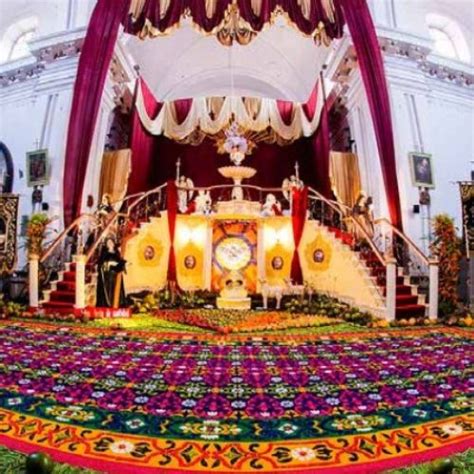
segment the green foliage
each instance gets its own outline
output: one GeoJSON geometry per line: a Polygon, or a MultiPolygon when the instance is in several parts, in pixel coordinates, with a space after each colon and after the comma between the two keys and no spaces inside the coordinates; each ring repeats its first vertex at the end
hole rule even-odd
{"type": "Polygon", "coordinates": [[[174,292],[169,288],[167,287],[155,293],[150,293],[141,298],[133,297],[134,301],[134,311],[141,314],[150,313],[160,309],[176,309],[180,308],[185,309],[192,309],[201,308],[211,301],[215,302],[215,295],[213,295],[209,292],[200,290],[193,292],[178,291],[174,292]]]}
{"type": "Polygon", "coordinates": [[[11,301],[6,301],[4,295],[0,293],[0,319],[5,319],[13,317],[20,317],[25,310],[24,306],[18,303],[11,301]]]}
{"type": "Polygon", "coordinates": [[[414,465],[397,470],[387,471],[386,474],[446,474],[450,473],[457,474],[470,474],[474,472],[474,450],[472,449],[459,454],[446,458],[439,459],[428,463],[414,465]]]}
{"type": "Polygon", "coordinates": [[[28,222],[27,226],[26,235],[26,246],[29,254],[41,255],[43,243],[47,233],[47,228],[51,221],[47,214],[42,213],[38,213],[32,215],[28,222]]]}
{"type": "Polygon", "coordinates": [[[336,299],[322,294],[315,294],[312,298],[306,297],[304,299],[298,298],[293,298],[285,302],[284,306],[286,310],[295,313],[314,314],[322,316],[332,317],[342,319],[346,322],[365,326],[372,322],[373,318],[369,313],[362,311],[336,299]]]}
{"type": "Polygon", "coordinates": [[[459,303],[459,295],[458,291],[460,271],[460,263],[462,255],[461,248],[461,239],[457,236],[453,218],[445,214],[439,214],[433,220],[434,240],[430,246],[431,254],[439,260],[439,312],[440,316],[446,316],[452,314],[456,309],[459,303]]]}
{"type": "MultiPolygon", "coordinates": [[[[26,474],[26,459],[28,457],[21,453],[7,449],[7,448],[0,446],[0,472],[3,474],[26,474]]],[[[88,470],[63,464],[55,463],[53,467],[52,474],[100,474],[96,471],[88,470]]]]}

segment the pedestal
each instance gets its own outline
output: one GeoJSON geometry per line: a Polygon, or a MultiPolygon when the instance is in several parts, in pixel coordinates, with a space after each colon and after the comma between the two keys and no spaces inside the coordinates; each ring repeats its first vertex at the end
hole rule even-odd
{"type": "Polygon", "coordinates": [[[249,310],[251,307],[251,298],[248,297],[244,298],[231,298],[217,297],[216,304],[219,309],[242,310],[249,310]]]}

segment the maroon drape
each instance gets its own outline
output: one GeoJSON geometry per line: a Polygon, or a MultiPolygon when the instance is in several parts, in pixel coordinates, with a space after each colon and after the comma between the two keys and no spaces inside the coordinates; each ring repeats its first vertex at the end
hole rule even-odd
{"type": "Polygon", "coordinates": [[[277,100],[277,107],[282,120],[283,121],[285,125],[290,125],[293,117],[293,102],[280,100],[277,100]]]}
{"type": "MultiPolygon", "coordinates": [[[[155,153],[155,147],[156,137],[148,132],[143,125],[135,107],[133,108],[132,128],[130,140],[131,156],[131,172],[128,183],[128,194],[133,194],[151,189],[153,185],[150,171],[156,158],[155,153]]],[[[162,107],[163,103],[157,102],[144,80],[140,78],[137,82],[137,89],[140,84],[145,107],[148,114],[152,119],[156,118],[162,107]]]]}
{"type": "Polygon", "coordinates": [[[327,108],[327,104],[324,104],[322,110],[318,128],[311,138],[313,151],[313,159],[315,170],[316,182],[319,184],[317,189],[324,197],[331,199],[333,198],[329,174],[330,166],[330,148],[329,125],[328,113],[327,108]]]}
{"type": "Polygon", "coordinates": [[[169,180],[167,183],[167,212],[170,243],[170,248],[168,268],[167,279],[168,282],[176,282],[177,279],[176,274],[176,259],[174,247],[176,220],[178,209],[178,202],[177,189],[175,180],[169,180]]]}
{"type": "Polygon", "coordinates": [[[298,248],[302,237],[305,223],[308,205],[308,189],[306,186],[301,189],[293,189],[292,194],[292,222],[294,242],[295,247],[291,265],[291,278],[295,284],[303,284],[303,276],[298,252],[298,248]]]}
{"type": "MultiPolygon", "coordinates": [[[[269,21],[274,10],[278,7],[288,14],[291,21],[295,23],[300,30],[309,35],[313,33],[322,21],[325,25],[325,30],[328,36],[332,38],[342,37],[344,21],[340,6],[335,3],[335,23],[331,22],[325,13],[322,4],[322,0],[312,0],[308,19],[303,15],[301,7],[296,0],[263,0],[259,15],[255,15],[250,0],[236,0],[241,17],[250,24],[255,31],[261,31],[269,21]]],[[[216,9],[212,17],[207,16],[205,0],[172,0],[165,16],[161,19],[160,10],[160,0],[145,0],[144,8],[138,18],[134,21],[130,18],[124,22],[125,29],[128,33],[137,34],[142,30],[147,22],[162,32],[178,23],[183,13],[188,10],[193,21],[206,31],[210,32],[222,22],[228,6],[233,0],[217,0],[216,9]]]]}
{"type": "Polygon", "coordinates": [[[384,68],[383,60],[375,29],[366,0],[338,0],[343,8],[344,16],[348,25],[357,55],[361,74],[368,100],[374,127],[380,159],[391,221],[393,225],[402,228],[402,222],[396,166],[395,150],[389,97],[384,68]]]}
{"type": "Polygon", "coordinates": [[[130,0],[98,0],[92,14],[80,56],[74,89],[67,138],[63,184],[63,197],[64,219],[66,227],[76,217],[80,214],[82,198],[82,193],[93,136],[105,81],[115,45],[120,24],[128,10],[130,0]]]}

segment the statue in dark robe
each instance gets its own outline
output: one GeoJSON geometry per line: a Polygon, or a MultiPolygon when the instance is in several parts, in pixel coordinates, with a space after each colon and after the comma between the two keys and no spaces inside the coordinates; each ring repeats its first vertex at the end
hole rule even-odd
{"type": "Polygon", "coordinates": [[[98,262],[98,277],[97,284],[96,307],[125,307],[127,304],[122,275],[125,270],[126,261],[121,256],[119,251],[116,246],[115,242],[112,238],[108,238],[101,252],[98,262]]]}

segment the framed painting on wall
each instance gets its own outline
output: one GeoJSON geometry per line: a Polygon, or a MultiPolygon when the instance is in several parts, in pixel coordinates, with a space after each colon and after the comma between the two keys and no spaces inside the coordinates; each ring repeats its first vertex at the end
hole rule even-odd
{"type": "Polygon", "coordinates": [[[432,155],[424,153],[413,152],[409,153],[410,167],[412,177],[413,185],[417,187],[424,188],[434,188],[435,186],[433,173],[432,160],[432,155]]]}
{"type": "Polygon", "coordinates": [[[27,185],[31,187],[39,185],[48,185],[50,178],[50,166],[47,148],[26,153],[27,185]]]}

